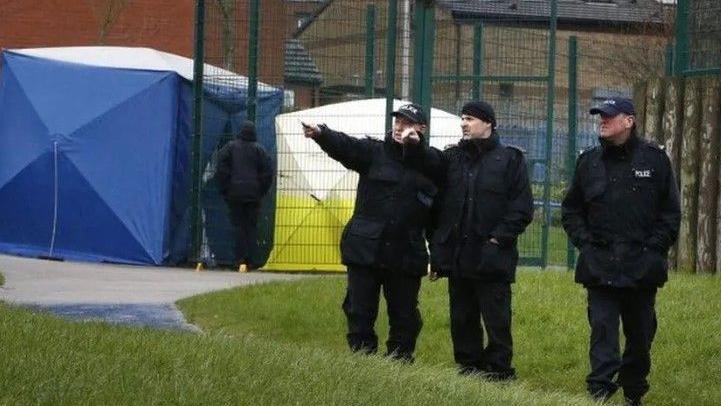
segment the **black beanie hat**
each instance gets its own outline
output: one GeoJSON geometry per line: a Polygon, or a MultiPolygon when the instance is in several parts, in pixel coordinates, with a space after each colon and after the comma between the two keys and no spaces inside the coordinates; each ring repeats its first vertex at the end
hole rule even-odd
{"type": "Polygon", "coordinates": [[[256,141],[256,132],[254,123],[252,121],[246,120],[243,124],[240,131],[239,135],[241,139],[248,141],[256,141]]]}
{"type": "Polygon", "coordinates": [[[495,130],[497,125],[494,111],[490,104],[483,101],[472,101],[467,103],[462,107],[461,114],[472,116],[491,124],[492,128],[495,130]]]}

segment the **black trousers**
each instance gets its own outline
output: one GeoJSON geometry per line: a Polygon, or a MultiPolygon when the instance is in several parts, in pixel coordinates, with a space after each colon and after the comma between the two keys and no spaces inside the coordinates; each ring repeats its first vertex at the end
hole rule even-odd
{"type": "Polygon", "coordinates": [[[513,350],[511,330],[511,287],[509,283],[488,283],[474,279],[450,276],[449,281],[449,289],[451,329],[455,360],[463,373],[483,373],[492,378],[501,379],[509,379],[515,377],[515,371],[511,365],[513,350]],[[484,337],[481,322],[485,328],[489,344],[484,348],[484,337]]]}
{"type": "Polygon", "coordinates": [[[235,257],[238,264],[244,263],[253,266],[252,262],[257,246],[257,227],[259,212],[259,202],[243,202],[231,201],[229,204],[230,220],[234,228],[235,246],[235,257]]]}
{"type": "Polygon", "coordinates": [[[381,288],[386,299],[389,322],[389,333],[387,343],[387,356],[412,361],[417,338],[423,325],[418,306],[418,295],[422,277],[406,275],[384,269],[350,266],[347,270],[347,291],[342,307],[347,319],[348,328],[347,339],[351,351],[355,352],[376,353],[378,346],[378,340],[374,327],[378,312],[381,288]]]}
{"type": "Polygon", "coordinates": [[[646,379],[650,371],[651,362],[650,352],[657,325],[655,307],[656,288],[639,289],[594,287],[588,289],[588,317],[591,329],[590,348],[589,353],[590,357],[591,371],[586,380],[589,393],[595,396],[610,396],[621,386],[624,391],[624,395],[629,398],[640,398],[648,391],[649,385],[646,379]],[[625,340],[625,348],[621,357],[619,347],[619,319],[622,323],[625,340]]]}

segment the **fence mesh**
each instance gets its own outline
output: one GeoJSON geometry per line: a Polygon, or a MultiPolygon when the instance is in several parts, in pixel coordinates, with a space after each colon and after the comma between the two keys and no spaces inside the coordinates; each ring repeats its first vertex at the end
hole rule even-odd
{"type": "MultiPolygon", "coordinates": [[[[392,95],[398,100],[411,100],[420,84],[415,62],[414,2],[398,1],[393,73],[388,71],[388,1],[335,1],[329,2],[277,2],[283,13],[268,11],[275,6],[261,1],[259,68],[259,88],[258,121],[261,141],[276,156],[277,188],[264,204],[260,259],[268,261],[266,268],[286,270],[341,270],[338,246],[343,227],[352,213],[357,176],[331,159],[310,140],[303,138],[300,121],[323,123],[356,137],[384,137],[386,96],[392,80],[392,95]],[[261,108],[264,96],[270,107],[261,108]],[[282,114],[272,114],[273,108],[282,109],[282,114]],[[277,91],[283,96],[278,108],[277,91]],[[271,29],[280,24],[285,31],[271,29]]],[[[495,106],[502,141],[524,148],[536,203],[536,217],[518,243],[523,263],[566,266],[570,250],[560,223],[560,205],[578,151],[596,143],[594,122],[588,112],[589,107],[612,95],[632,96],[635,82],[664,72],[666,37],[640,29],[603,30],[563,25],[556,33],[554,69],[549,71],[551,27],[550,8],[515,17],[461,15],[439,3],[436,9],[431,82],[431,144],[439,148],[457,142],[460,130],[459,108],[466,102],[479,97],[495,106]],[[569,37],[577,37],[577,93],[569,93],[569,37]],[[576,127],[574,150],[569,149],[569,130],[576,127]],[[569,103],[576,103],[576,116],[569,120],[569,103]]],[[[204,81],[218,88],[234,82],[240,88],[248,88],[247,71],[248,11],[244,1],[206,2],[205,62],[218,67],[206,67],[204,81]]],[[[211,155],[206,158],[202,206],[204,219],[203,258],[222,263],[232,263],[232,228],[227,219],[227,210],[212,181],[214,163],[211,155]]],[[[204,113],[204,145],[214,152],[232,137],[246,113],[242,108],[229,120],[227,110],[218,112],[206,105],[204,113]]]]}
{"type": "MultiPolygon", "coordinates": [[[[202,123],[203,127],[200,157],[193,157],[202,161],[201,187],[199,193],[200,208],[197,221],[201,225],[197,231],[200,235],[199,259],[210,265],[232,265],[235,261],[233,228],[227,204],[220,195],[215,179],[216,159],[218,150],[236,136],[244,121],[249,119],[250,97],[252,62],[256,61],[257,85],[255,122],[259,142],[272,157],[275,165],[277,160],[277,150],[275,132],[275,116],[281,113],[284,99],[283,91],[284,51],[287,24],[286,15],[276,11],[284,5],[280,0],[259,2],[257,17],[252,17],[251,1],[223,0],[205,1],[204,21],[205,33],[203,40],[204,54],[202,123]],[[258,52],[254,57],[249,51],[251,40],[255,37],[250,28],[254,26],[254,21],[258,21],[258,52]]],[[[266,261],[273,246],[276,207],[275,200],[275,186],[261,202],[258,235],[258,250],[253,255],[252,263],[261,264],[266,261]]]]}
{"type": "Polygon", "coordinates": [[[721,21],[718,17],[721,12],[721,2],[714,0],[687,0],[688,14],[686,22],[687,36],[687,49],[681,49],[680,52],[688,52],[688,70],[695,71],[701,71],[713,69],[721,69],[721,21]]]}

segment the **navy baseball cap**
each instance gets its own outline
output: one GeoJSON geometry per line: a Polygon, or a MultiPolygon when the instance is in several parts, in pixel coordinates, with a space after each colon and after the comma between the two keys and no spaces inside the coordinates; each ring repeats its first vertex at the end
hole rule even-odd
{"type": "Polygon", "coordinates": [[[394,117],[402,116],[417,124],[427,124],[427,120],[424,112],[423,111],[422,107],[416,104],[410,103],[401,106],[395,111],[390,114],[394,117]]]}
{"type": "Polygon", "coordinates": [[[598,114],[609,117],[613,117],[621,113],[629,115],[635,115],[635,109],[632,101],[628,98],[614,97],[605,100],[601,105],[591,108],[589,112],[593,115],[598,114]]]}

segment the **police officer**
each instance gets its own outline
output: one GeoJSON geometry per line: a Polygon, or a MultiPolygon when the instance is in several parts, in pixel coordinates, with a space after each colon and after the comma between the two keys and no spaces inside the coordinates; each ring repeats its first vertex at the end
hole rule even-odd
{"type": "Polygon", "coordinates": [[[479,374],[491,380],[508,380],[516,378],[512,363],[511,302],[511,285],[515,280],[515,273],[518,259],[517,238],[532,220],[533,200],[523,152],[517,148],[501,144],[496,129],[495,112],[487,102],[473,101],[463,106],[461,113],[463,137],[458,144],[442,151],[428,147],[420,147],[419,139],[409,132],[404,138],[404,143],[409,144],[407,164],[419,168],[433,178],[443,191],[438,210],[438,216],[430,247],[432,275],[449,276],[449,291],[452,341],[454,348],[454,357],[462,374],[479,374]],[[488,335],[488,343],[484,349],[481,319],[488,335]]]}
{"type": "Polygon", "coordinates": [[[257,245],[257,229],[260,201],[267,193],[273,181],[273,171],[271,158],[260,144],[256,143],[256,132],[254,124],[250,121],[245,121],[236,139],[226,144],[219,152],[217,158],[216,178],[221,194],[228,205],[235,236],[235,253],[239,272],[245,272],[256,266],[251,262],[257,245]]]}
{"type": "Polygon", "coordinates": [[[379,344],[374,328],[377,315],[381,288],[386,299],[390,328],[386,356],[412,362],[417,337],[422,327],[422,322],[418,307],[418,295],[422,276],[426,273],[428,258],[424,236],[428,213],[437,190],[433,183],[418,172],[403,166],[403,147],[400,143],[401,132],[410,127],[420,135],[425,131],[427,120],[421,108],[414,104],[406,104],[393,113],[394,121],[393,130],[387,134],[384,141],[367,138],[357,139],[331,129],[324,125],[304,125],[304,135],[313,139],[329,156],[360,175],[353,215],[343,231],[340,246],[342,261],[347,267],[347,291],[342,307],[347,318],[348,329],[347,340],[352,352],[375,353],[379,344]]]}
{"type": "Polygon", "coordinates": [[[574,279],[587,289],[589,323],[591,328],[590,351],[591,371],[586,380],[588,392],[596,399],[606,400],[621,386],[628,404],[638,404],[650,387],[646,379],[650,369],[650,348],[656,330],[655,301],[656,292],[667,280],[667,252],[677,238],[680,219],[678,191],[668,157],[660,147],[638,137],[636,129],[635,110],[631,101],[624,98],[611,98],[589,111],[591,115],[600,115],[600,146],[587,150],[578,157],[574,178],[562,204],[563,226],[574,245],[581,250],[574,279]],[[619,318],[622,322],[626,342],[623,355],[619,355],[619,318]]]}

